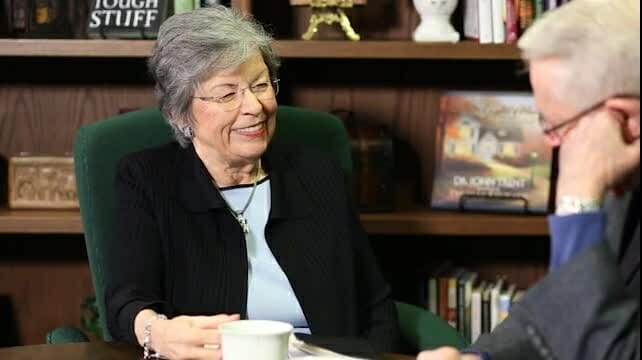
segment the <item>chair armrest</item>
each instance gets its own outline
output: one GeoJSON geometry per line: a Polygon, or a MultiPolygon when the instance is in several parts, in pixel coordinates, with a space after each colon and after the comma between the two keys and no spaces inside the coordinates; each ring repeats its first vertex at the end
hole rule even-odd
{"type": "Polygon", "coordinates": [[[46,344],[61,344],[70,343],[89,342],[89,338],[80,330],[74,327],[66,326],[62,326],[64,327],[59,327],[48,333],[46,337],[46,344]]]}
{"type": "Polygon", "coordinates": [[[469,345],[462,335],[441,318],[426,310],[420,307],[400,302],[396,302],[400,329],[403,340],[415,347],[417,351],[432,349],[443,346],[449,346],[461,349],[469,345]]]}

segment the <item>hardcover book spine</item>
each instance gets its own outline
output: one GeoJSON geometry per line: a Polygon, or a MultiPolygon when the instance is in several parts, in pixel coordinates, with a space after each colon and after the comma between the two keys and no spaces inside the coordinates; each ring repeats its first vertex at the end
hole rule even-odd
{"type": "Polygon", "coordinates": [[[11,0],[3,0],[0,6],[0,36],[4,37],[9,35],[12,31],[12,7],[11,0]]]}
{"type": "Polygon", "coordinates": [[[490,293],[490,289],[494,284],[490,284],[488,288],[483,291],[482,296],[482,334],[490,333],[491,329],[491,312],[490,293]]]}
{"type": "Polygon", "coordinates": [[[477,278],[477,274],[473,273],[467,280],[465,284],[464,297],[465,297],[464,326],[464,334],[466,339],[470,339],[472,336],[472,298],[473,288],[476,282],[477,278]]]}
{"type": "Polygon", "coordinates": [[[469,341],[473,343],[481,336],[482,332],[482,293],[483,289],[476,289],[471,296],[471,335],[469,341]]]}
{"type": "Polygon", "coordinates": [[[548,10],[548,11],[556,9],[558,6],[558,0],[548,0],[547,2],[547,6],[546,10],[548,10]]]}
{"type": "MultiPolygon", "coordinates": [[[[194,10],[195,6],[195,1],[193,0],[174,0],[174,14],[178,14],[191,11],[194,10]]],[[[200,1],[199,4],[200,6],[200,1]]]]}
{"type": "Polygon", "coordinates": [[[439,282],[439,315],[444,321],[448,321],[448,312],[449,290],[449,279],[446,277],[440,277],[439,282]]]}
{"type": "Polygon", "coordinates": [[[439,297],[437,279],[433,277],[431,277],[428,282],[428,310],[432,312],[433,314],[438,315],[438,295],[439,297]]]}
{"type": "Polygon", "coordinates": [[[447,321],[453,328],[457,328],[457,285],[457,277],[450,279],[448,283],[448,306],[447,321]]]}
{"type": "Polygon", "coordinates": [[[536,20],[538,19],[544,14],[545,10],[545,3],[543,3],[547,0],[534,0],[534,19],[536,20]]]}
{"type": "Polygon", "coordinates": [[[517,42],[519,37],[519,24],[518,7],[517,0],[506,0],[506,43],[513,44],[517,42]]]}
{"type": "Polygon", "coordinates": [[[457,330],[465,337],[466,327],[466,306],[465,285],[466,287],[465,280],[466,282],[465,275],[458,280],[457,286],[457,320],[456,318],[457,330]]]}
{"type": "Polygon", "coordinates": [[[479,42],[482,44],[486,44],[493,43],[493,31],[492,8],[492,0],[478,0],[479,22],[478,29],[479,27],[479,42]]]}
{"type": "Polygon", "coordinates": [[[12,30],[13,34],[18,36],[27,32],[28,30],[28,21],[29,7],[28,0],[12,0],[12,30]]]}
{"type": "Polygon", "coordinates": [[[492,5],[492,20],[493,38],[493,42],[497,44],[502,44],[506,42],[506,37],[504,17],[505,12],[506,0],[492,0],[491,7],[492,5]]]}
{"type": "Polygon", "coordinates": [[[500,319],[499,314],[499,299],[503,286],[504,282],[500,279],[497,283],[495,287],[491,290],[490,299],[490,304],[491,316],[490,318],[491,322],[490,327],[491,333],[499,323],[500,319]]]}
{"type": "Polygon", "coordinates": [[[520,0],[519,14],[520,22],[520,28],[523,32],[530,27],[533,21],[533,4],[532,0],[520,0]]]}
{"type": "Polygon", "coordinates": [[[479,40],[479,23],[478,0],[465,0],[464,7],[464,34],[466,38],[472,39],[479,40]]]}

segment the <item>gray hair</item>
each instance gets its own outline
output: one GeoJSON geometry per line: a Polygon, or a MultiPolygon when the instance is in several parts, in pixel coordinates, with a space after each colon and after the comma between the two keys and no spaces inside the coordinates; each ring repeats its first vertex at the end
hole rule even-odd
{"type": "Polygon", "coordinates": [[[257,51],[261,53],[270,73],[271,79],[276,79],[280,62],[272,48],[272,38],[261,25],[234,9],[219,5],[174,15],[162,23],[153,52],[148,62],[150,72],[156,83],[156,89],[161,111],[173,129],[177,140],[184,148],[192,140],[183,134],[183,128],[194,124],[192,109],[193,96],[199,85],[211,75],[223,70],[236,68],[251,58],[257,51]]]}
{"type": "Polygon", "coordinates": [[[523,58],[527,63],[543,59],[558,59],[564,62],[567,79],[559,88],[559,96],[567,99],[579,109],[588,107],[611,96],[625,94],[640,95],[640,7],[639,0],[575,0],[555,11],[550,12],[537,22],[524,34],[519,43],[523,58]]]}

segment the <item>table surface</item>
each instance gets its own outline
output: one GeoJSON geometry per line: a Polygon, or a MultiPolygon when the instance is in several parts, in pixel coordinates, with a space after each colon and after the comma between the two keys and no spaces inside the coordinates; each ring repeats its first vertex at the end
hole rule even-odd
{"type": "MultiPolygon", "coordinates": [[[[51,360],[55,359],[76,360],[138,360],[142,359],[142,352],[139,347],[131,345],[118,343],[96,342],[82,343],[55,345],[36,345],[7,348],[0,348],[0,359],[5,360],[51,360]]],[[[381,357],[380,360],[413,360],[416,358],[404,355],[387,354],[381,357]]]]}

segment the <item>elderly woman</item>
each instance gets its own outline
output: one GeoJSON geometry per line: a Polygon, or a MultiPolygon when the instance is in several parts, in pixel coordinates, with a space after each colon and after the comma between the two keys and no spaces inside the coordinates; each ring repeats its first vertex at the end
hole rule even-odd
{"type": "Polygon", "coordinates": [[[142,345],[146,352],[155,352],[171,358],[220,359],[218,325],[241,318],[276,320],[292,323],[298,333],[309,334],[308,340],[360,353],[394,351],[398,334],[395,308],[355,212],[351,208],[343,174],[332,156],[308,149],[271,146],[270,141],[275,132],[279,63],[271,47],[272,40],[259,25],[220,5],[174,16],[163,23],[149,65],[156,82],[162,110],[175,132],[177,142],[129,155],[120,162],[115,184],[118,197],[115,238],[107,256],[106,321],[113,338],[142,345]]]}

